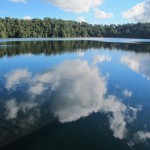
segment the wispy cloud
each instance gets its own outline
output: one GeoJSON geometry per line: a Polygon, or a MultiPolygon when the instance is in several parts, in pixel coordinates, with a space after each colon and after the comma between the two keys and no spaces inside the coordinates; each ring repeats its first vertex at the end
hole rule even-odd
{"type": "Polygon", "coordinates": [[[84,50],[81,49],[77,51],[77,56],[82,57],[86,54],[85,53],[84,50]]]}
{"type": "Polygon", "coordinates": [[[7,1],[18,3],[26,3],[26,0],[9,0],[7,1]]]}
{"type": "Polygon", "coordinates": [[[5,118],[10,119],[15,118],[17,115],[19,108],[17,104],[15,99],[12,99],[7,102],[6,103],[7,117],[5,118]]]}
{"type": "Polygon", "coordinates": [[[34,102],[28,101],[17,103],[16,99],[11,99],[7,101],[6,104],[6,119],[11,119],[16,118],[19,111],[20,110],[24,112],[27,112],[25,111],[34,107],[38,106],[38,104],[34,102]]]}
{"type": "Polygon", "coordinates": [[[29,93],[36,94],[34,95],[39,95],[43,93],[47,88],[46,89],[42,83],[38,83],[34,85],[29,88],[29,93]]]}
{"type": "Polygon", "coordinates": [[[136,72],[141,74],[142,76],[147,78],[149,81],[150,77],[150,66],[149,68],[150,60],[150,56],[146,54],[139,54],[141,55],[134,53],[127,55],[122,57],[120,61],[124,64],[126,65],[132,70],[136,72]]]}
{"type": "Polygon", "coordinates": [[[136,135],[139,140],[143,140],[150,139],[150,132],[140,131],[138,131],[136,135]]]}
{"type": "Polygon", "coordinates": [[[94,10],[94,14],[95,18],[99,19],[103,19],[112,18],[113,17],[113,13],[108,13],[103,11],[96,8],[94,10]]]}
{"type": "Polygon", "coordinates": [[[78,16],[77,21],[81,23],[83,22],[86,22],[84,17],[79,17],[78,16]]]}
{"type": "Polygon", "coordinates": [[[130,9],[125,12],[122,13],[123,17],[127,19],[133,20],[133,21],[148,22],[150,21],[150,14],[149,16],[150,12],[150,0],[147,0],[147,1],[140,3],[134,6],[130,9]]]}
{"type": "Polygon", "coordinates": [[[132,111],[131,112],[132,115],[128,115],[127,118],[128,122],[130,123],[134,121],[137,117],[137,113],[142,110],[142,106],[140,105],[138,106],[136,106],[136,108],[129,106],[129,107],[128,111],[132,111]],[[131,118],[131,116],[132,116],[132,117],[131,118]]]}
{"type": "Polygon", "coordinates": [[[93,8],[97,7],[101,4],[103,0],[80,0],[76,1],[72,0],[66,0],[68,1],[64,0],[46,0],[48,1],[55,5],[56,6],[62,9],[62,10],[74,12],[76,13],[89,12],[91,8],[93,8]]]}
{"type": "Polygon", "coordinates": [[[97,55],[93,57],[93,63],[95,64],[100,63],[106,61],[110,62],[111,60],[111,56],[105,55],[97,55]]]}
{"type": "Polygon", "coordinates": [[[32,20],[32,17],[30,16],[26,16],[22,18],[25,20],[32,20]]]}
{"type": "Polygon", "coordinates": [[[124,114],[127,110],[127,109],[126,105],[125,105],[118,100],[115,96],[109,96],[105,101],[104,99],[104,103],[103,108],[105,112],[110,112],[114,115],[110,116],[109,115],[110,128],[112,129],[114,136],[115,137],[121,139],[125,138],[127,133],[127,129],[126,124],[127,126],[126,115],[124,114]]]}
{"type": "Polygon", "coordinates": [[[126,88],[123,92],[124,96],[129,97],[133,96],[132,95],[132,91],[130,91],[127,89],[126,88]]]}
{"type": "Polygon", "coordinates": [[[5,88],[9,90],[10,89],[14,87],[19,84],[20,84],[21,81],[26,81],[31,75],[31,73],[26,69],[17,69],[15,70],[14,70],[5,75],[6,81],[5,88]]]}

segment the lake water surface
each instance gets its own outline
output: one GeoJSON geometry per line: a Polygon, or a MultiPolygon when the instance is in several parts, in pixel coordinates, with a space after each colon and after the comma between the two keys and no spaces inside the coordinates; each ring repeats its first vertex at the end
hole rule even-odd
{"type": "Polygon", "coordinates": [[[136,39],[94,38],[79,38],[65,39],[62,38],[58,39],[0,39],[0,147],[7,149],[11,149],[28,150],[32,149],[41,150],[84,150],[101,150],[150,150],[150,40],[136,39]]]}

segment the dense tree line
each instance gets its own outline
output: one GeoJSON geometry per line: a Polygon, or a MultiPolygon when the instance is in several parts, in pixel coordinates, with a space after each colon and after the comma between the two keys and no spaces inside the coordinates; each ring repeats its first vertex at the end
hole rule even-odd
{"type": "Polygon", "coordinates": [[[41,19],[35,19],[37,18],[30,20],[18,19],[7,17],[3,18],[0,18],[0,38],[15,38],[42,37],[119,37],[140,38],[150,38],[150,23],[139,23],[133,24],[113,25],[115,24],[109,25],[94,25],[83,22],[81,23],[74,21],[47,18],[41,19]]]}
{"type": "Polygon", "coordinates": [[[148,43],[142,44],[144,43],[135,44],[137,43],[114,43],[106,42],[90,41],[86,40],[80,41],[69,41],[65,40],[67,41],[20,41],[6,42],[1,43],[0,48],[0,57],[4,57],[5,56],[9,57],[22,54],[32,54],[37,55],[42,54],[49,55],[54,54],[52,55],[63,53],[83,51],[83,52],[87,50],[92,48],[97,50],[100,49],[104,49],[115,50],[113,49],[121,50],[139,52],[146,53],[150,53],[150,44],[148,43]]]}

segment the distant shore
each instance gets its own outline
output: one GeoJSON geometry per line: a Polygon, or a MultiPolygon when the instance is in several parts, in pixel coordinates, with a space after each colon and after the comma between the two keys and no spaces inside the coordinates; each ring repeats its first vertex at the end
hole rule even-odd
{"type": "Polygon", "coordinates": [[[104,37],[125,38],[150,38],[150,23],[141,23],[139,22],[134,24],[132,23],[117,25],[113,24],[109,25],[93,24],[89,24],[85,22],[78,22],[69,20],[55,19],[50,18],[38,19],[33,19],[29,20],[12,18],[8,17],[4,17],[6,18],[0,18],[0,30],[1,28],[0,34],[0,38],[48,38],[53,37],[51,38],[64,37],[104,37]]]}

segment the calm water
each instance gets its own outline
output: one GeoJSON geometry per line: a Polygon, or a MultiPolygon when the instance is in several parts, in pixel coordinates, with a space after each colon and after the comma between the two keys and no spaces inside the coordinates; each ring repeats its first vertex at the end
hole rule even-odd
{"type": "Polygon", "coordinates": [[[36,149],[53,150],[92,150],[90,149],[99,150],[108,150],[112,149],[117,150],[150,150],[150,56],[150,40],[122,39],[97,39],[99,38],[90,39],[86,38],[82,39],[75,39],[8,39],[0,40],[0,147],[9,146],[5,148],[24,150],[36,149]]]}

